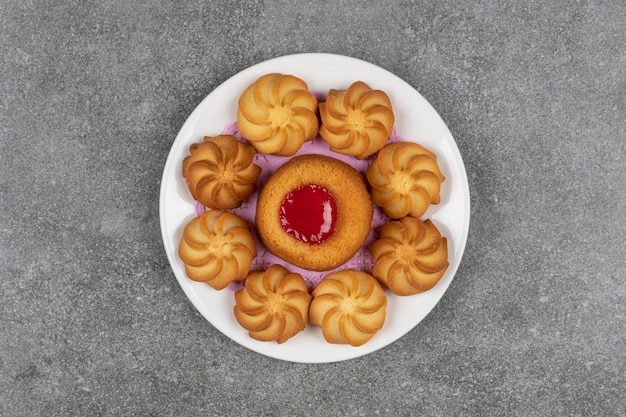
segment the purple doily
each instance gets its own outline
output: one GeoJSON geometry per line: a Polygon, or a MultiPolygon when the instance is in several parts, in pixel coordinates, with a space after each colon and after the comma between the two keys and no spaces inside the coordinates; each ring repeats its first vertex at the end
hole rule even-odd
{"type": "MultiPolygon", "coordinates": [[[[262,170],[256,182],[257,191],[244,201],[240,207],[229,211],[239,216],[247,222],[253,235],[258,255],[253,259],[251,270],[264,270],[273,264],[280,264],[291,272],[300,274],[305,280],[309,288],[313,289],[329,273],[345,269],[355,269],[371,274],[374,262],[368,249],[375,239],[375,230],[382,225],[390,220],[378,206],[374,205],[373,218],[370,233],[359,251],[347,262],[335,269],[321,272],[307,270],[287,262],[268,251],[260,240],[255,225],[255,219],[258,191],[276,169],[293,157],[301,155],[314,154],[329,156],[347,163],[363,175],[374,156],[360,160],[355,157],[339,154],[330,150],[329,146],[319,135],[311,141],[305,142],[295,155],[287,157],[256,153],[253,161],[262,170]]],[[[232,135],[244,142],[249,143],[238,131],[236,122],[227,126],[222,133],[232,135]]],[[[228,287],[232,292],[244,287],[244,282],[233,282],[228,287]]],[[[387,143],[402,141],[394,128],[387,143]]],[[[195,201],[195,212],[199,217],[206,209],[202,204],[195,201]]]]}

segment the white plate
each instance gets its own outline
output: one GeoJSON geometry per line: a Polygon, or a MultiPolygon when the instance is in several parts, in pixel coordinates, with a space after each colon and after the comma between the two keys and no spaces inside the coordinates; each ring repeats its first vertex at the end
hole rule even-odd
{"type": "Polygon", "coordinates": [[[470,211],[469,189],[465,169],[459,150],[448,128],[432,106],[410,85],[393,74],[377,66],[354,58],[329,54],[300,54],[280,57],[257,64],[237,74],[219,86],[204,99],[188,118],[172,145],[163,173],[160,198],[160,221],[165,250],[174,273],[184,292],[201,314],[215,327],[234,341],[252,350],[267,356],[287,361],[311,363],[334,362],[358,357],[375,351],[395,341],[415,327],[436,305],[450,284],[459,266],[468,235],[470,211]],[[330,88],[345,89],[354,81],[362,80],[375,89],[385,90],[393,103],[398,135],[407,140],[414,140],[437,154],[441,170],[446,178],[441,189],[441,204],[431,207],[424,217],[431,219],[448,239],[449,251],[449,267],[439,283],[431,291],[408,297],[399,297],[389,294],[386,323],[376,336],[361,347],[328,344],[323,338],[319,327],[310,325],[302,332],[280,345],[274,342],[261,342],[251,339],[233,316],[234,296],[230,290],[215,291],[206,284],[192,281],[185,276],[184,266],[176,254],[183,227],[194,215],[194,202],[181,175],[182,161],[192,143],[200,142],[205,135],[215,136],[236,119],[237,100],[242,91],[260,76],[272,72],[288,73],[303,78],[312,90],[327,93],[330,88]]]}

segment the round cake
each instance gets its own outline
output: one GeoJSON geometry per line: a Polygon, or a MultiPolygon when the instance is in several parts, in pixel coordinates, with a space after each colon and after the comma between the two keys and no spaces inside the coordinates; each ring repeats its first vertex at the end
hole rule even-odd
{"type": "Polygon", "coordinates": [[[330,157],[319,155],[302,155],[291,159],[276,170],[263,187],[259,193],[256,211],[256,224],[259,235],[266,248],[275,255],[296,266],[314,271],[325,271],[333,269],[345,263],[357,253],[370,233],[373,213],[373,205],[364,180],[360,173],[346,163],[330,157]]]}

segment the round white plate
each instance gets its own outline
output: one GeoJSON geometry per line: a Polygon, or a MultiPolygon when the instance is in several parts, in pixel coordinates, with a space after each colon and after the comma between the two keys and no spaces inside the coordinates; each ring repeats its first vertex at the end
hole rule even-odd
{"type": "Polygon", "coordinates": [[[196,308],[212,325],[237,343],[266,356],[288,361],[310,363],[334,362],[358,357],[375,351],[395,341],[415,327],[436,305],[450,284],[458,268],[466,243],[469,228],[470,202],[468,182],[462,158],[450,131],[432,106],[410,85],[393,74],[375,65],[353,58],[338,55],[314,53],[284,56],[257,64],[237,74],[219,86],[200,103],[184,124],[172,146],[164,168],[160,194],[160,220],[162,236],[169,261],[180,286],[196,308]],[[388,293],[387,318],[383,327],[372,340],[359,347],[329,344],[324,340],[319,327],[310,325],[302,332],[280,345],[274,342],[261,342],[251,339],[246,332],[236,321],[233,314],[234,296],[230,290],[215,291],[205,283],[194,282],[186,277],[183,264],[176,253],[184,225],[194,216],[194,203],[181,174],[183,159],[192,143],[201,142],[205,135],[216,136],[229,124],[236,120],[237,100],[244,89],[262,75],[274,72],[292,74],[306,81],[311,90],[327,93],[330,88],[345,89],[356,80],[365,81],[371,88],[386,91],[393,104],[398,135],[405,140],[416,141],[437,154],[440,168],[446,179],[441,186],[441,204],[431,207],[423,217],[431,219],[448,240],[449,252],[449,266],[444,276],[433,289],[419,295],[400,297],[388,293]]]}

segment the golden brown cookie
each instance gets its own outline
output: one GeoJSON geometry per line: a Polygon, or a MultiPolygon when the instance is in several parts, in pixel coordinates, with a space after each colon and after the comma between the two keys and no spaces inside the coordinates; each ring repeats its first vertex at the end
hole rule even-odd
{"type": "Polygon", "coordinates": [[[326,102],[319,104],[319,108],[322,124],[319,130],[320,135],[330,146],[331,150],[342,154],[349,155],[362,159],[375,153],[384,146],[391,134],[395,119],[391,103],[386,93],[380,90],[372,90],[368,85],[361,81],[356,81],[346,91],[330,90],[326,102]]]}
{"type": "Polygon", "coordinates": [[[387,299],[382,288],[377,280],[369,274],[355,270],[344,270],[327,275],[312,292],[313,298],[309,310],[309,317],[310,323],[321,327],[323,336],[327,342],[337,344],[349,344],[355,346],[362,345],[371,339],[383,326],[386,316],[387,299]]]}
{"type": "Polygon", "coordinates": [[[445,179],[438,166],[435,154],[418,144],[411,142],[398,142],[385,145],[368,167],[366,173],[367,179],[371,187],[372,202],[383,208],[385,214],[392,219],[398,219],[408,215],[414,217],[419,217],[425,213],[430,204],[438,204],[440,200],[440,185],[445,179]]]}
{"type": "Polygon", "coordinates": [[[304,155],[293,158],[281,166],[269,179],[260,191],[256,212],[256,225],[261,239],[269,251],[292,264],[309,270],[320,271],[330,270],[339,266],[351,259],[362,246],[370,232],[373,213],[373,206],[363,178],[356,170],[346,163],[330,157],[319,155],[304,155]]]}
{"type": "Polygon", "coordinates": [[[258,152],[283,156],[292,156],[301,147],[303,143],[317,136],[319,124],[317,114],[318,103],[316,98],[308,89],[306,82],[292,75],[273,73],[262,76],[246,89],[238,100],[238,108],[237,121],[239,131],[254,147],[258,152]]]}
{"type": "Polygon", "coordinates": [[[252,338],[261,341],[275,341],[280,344],[292,337],[304,329],[308,321],[308,309],[312,298],[305,282],[301,275],[290,272],[282,266],[276,264],[271,266],[265,271],[252,271],[247,277],[244,288],[235,292],[235,301],[234,314],[238,323],[247,330],[252,338]]]}
{"type": "Polygon", "coordinates": [[[416,218],[406,217],[396,221],[388,222],[379,228],[380,237],[369,248],[371,254],[375,261],[372,274],[384,285],[397,295],[412,295],[431,289],[443,276],[448,266],[448,256],[447,239],[441,235],[438,229],[430,220],[422,221],[416,218]]]}
{"type": "Polygon", "coordinates": [[[183,160],[182,172],[192,196],[206,207],[224,210],[236,208],[256,190],[255,183],[262,169],[253,163],[254,153],[253,147],[238,140],[233,135],[220,135],[216,137],[205,136],[203,142],[199,144],[192,144],[189,149],[191,154],[183,160]]]}
{"type": "Polygon", "coordinates": [[[218,210],[209,210],[194,218],[185,226],[178,250],[179,256],[185,265],[186,274],[192,280],[205,282],[217,290],[221,290],[234,281],[241,281],[245,279],[250,269],[253,258],[256,257],[256,247],[249,227],[243,219],[234,214],[218,210]]]}

